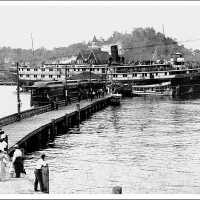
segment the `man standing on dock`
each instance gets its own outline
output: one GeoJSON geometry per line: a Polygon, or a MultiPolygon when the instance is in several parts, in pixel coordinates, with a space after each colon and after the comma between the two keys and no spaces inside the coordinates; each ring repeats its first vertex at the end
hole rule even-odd
{"type": "Polygon", "coordinates": [[[38,188],[38,181],[39,183],[41,192],[42,191],[44,191],[44,185],[42,175],[42,167],[46,167],[47,165],[46,161],[45,160],[45,154],[42,154],[40,159],[37,161],[35,170],[34,172],[35,176],[34,187],[34,191],[38,191],[37,186],[38,188]]]}

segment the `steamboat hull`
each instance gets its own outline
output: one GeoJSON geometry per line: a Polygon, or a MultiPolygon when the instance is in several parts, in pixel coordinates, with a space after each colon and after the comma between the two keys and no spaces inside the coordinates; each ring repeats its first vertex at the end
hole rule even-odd
{"type": "Polygon", "coordinates": [[[120,81],[120,87],[118,87],[117,92],[121,93],[124,96],[134,96],[134,94],[132,92],[132,86],[138,85],[145,85],[160,84],[164,82],[170,81],[171,83],[172,93],[171,93],[173,97],[185,97],[189,95],[192,96],[200,95],[200,73],[198,72],[197,72],[193,74],[189,74],[177,75],[173,78],[167,78],[153,79],[149,79],[129,80],[124,80],[120,81]]]}

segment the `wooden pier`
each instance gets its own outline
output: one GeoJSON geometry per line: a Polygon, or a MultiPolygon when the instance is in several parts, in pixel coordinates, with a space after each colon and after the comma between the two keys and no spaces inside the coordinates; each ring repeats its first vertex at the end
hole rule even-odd
{"type": "Polygon", "coordinates": [[[77,125],[82,121],[88,119],[92,114],[110,105],[110,95],[102,98],[93,100],[93,101],[84,100],[79,103],[78,102],[65,106],[59,107],[58,110],[54,110],[35,115],[30,115],[30,116],[19,121],[14,120],[13,122],[9,121],[9,124],[6,117],[5,125],[7,121],[7,125],[1,127],[8,136],[8,143],[9,151],[8,149],[9,154],[12,154],[14,149],[13,146],[17,144],[27,152],[32,152],[44,146],[50,142],[53,142],[54,138],[59,134],[67,133],[68,129],[74,127],[72,126],[77,125]]]}

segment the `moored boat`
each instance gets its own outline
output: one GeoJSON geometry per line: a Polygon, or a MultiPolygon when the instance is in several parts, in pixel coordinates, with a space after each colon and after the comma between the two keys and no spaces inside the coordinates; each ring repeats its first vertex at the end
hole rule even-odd
{"type": "Polygon", "coordinates": [[[152,60],[136,61],[129,62],[129,64],[126,64],[120,60],[122,60],[118,53],[117,48],[115,54],[112,56],[113,60],[109,66],[108,77],[114,81],[119,83],[122,86],[117,90],[124,94],[124,96],[128,94],[129,85],[133,94],[142,95],[172,95],[173,97],[177,97],[190,94],[199,94],[200,88],[200,63],[196,62],[185,61],[182,53],[176,53],[171,55],[171,59],[165,58],[167,59],[155,60],[157,59],[152,60]],[[165,82],[171,82],[171,86],[166,86],[170,88],[165,88],[165,82]]]}
{"type": "Polygon", "coordinates": [[[116,94],[111,94],[111,98],[110,101],[111,105],[120,105],[122,96],[121,94],[115,93],[116,94]]]}

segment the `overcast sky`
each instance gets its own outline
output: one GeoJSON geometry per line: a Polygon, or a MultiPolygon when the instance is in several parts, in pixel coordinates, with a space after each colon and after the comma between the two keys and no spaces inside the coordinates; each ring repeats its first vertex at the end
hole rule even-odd
{"type": "Polygon", "coordinates": [[[34,48],[44,47],[50,49],[54,47],[67,46],[71,43],[91,40],[94,34],[98,37],[108,38],[114,31],[129,32],[135,27],[154,27],[156,31],[162,32],[162,24],[164,25],[165,35],[178,39],[178,41],[193,40],[199,39],[196,41],[184,43],[185,46],[191,48],[200,48],[200,28],[199,22],[200,16],[200,3],[190,4],[184,5],[184,2],[179,2],[175,5],[169,2],[165,4],[155,2],[151,4],[145,5],[145,2],[141,3],[123,3],[109,2],[111,3],[102,2],[98,4],[88,2],[79,4],[61,3],[62,4],[44,2],[40,4],[36,2],[31,4],[32,5],[20,3],[9,3],[9,5],[5,3],[0,5],[0,46],[9,46],[15,48],[31,48],[31,32],[34,39],[34,48]]]}

